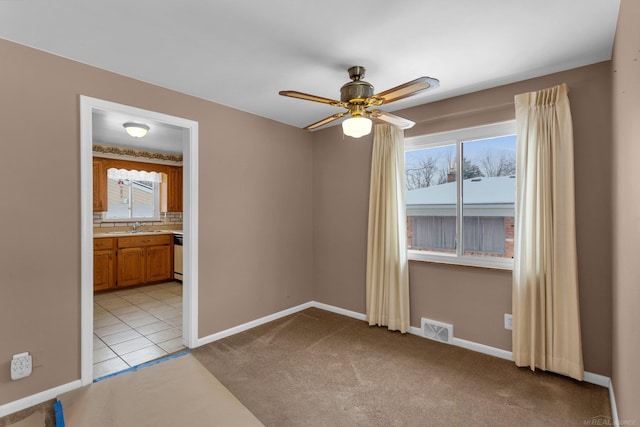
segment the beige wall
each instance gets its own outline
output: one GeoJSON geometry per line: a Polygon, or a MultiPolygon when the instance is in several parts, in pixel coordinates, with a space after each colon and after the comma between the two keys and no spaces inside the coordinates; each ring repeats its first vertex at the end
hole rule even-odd
{"type": "Polygon", "coordinates": [[[312,299],[312,201],[311,197],[312,137],[308,132],[8,42],[0,39],[0,172],[2,176],[0,222],[5,225],[0,253],[1,286],[0,291],[0,405],[76,380],[80,378],[80,194],[79,94],[199,121],[199,336],[205,336],[308,301],[312,299]],[[17,381],[9,380],[9,363],[12,354],[30,350],[34,356],[34,372],[30,377],[17,381]],[[58,191],[63,184],[67,191],[58,191]]]}
{"type": "MultiPolygon", "coordinates": [[[[199,336],[205,336],[313,299],[363,313],[368,193],[371,139],[343,139],[339,126],[311,133],[1,40],[0,41],[0,123],[2,194],[1,223],[15,225],[4,229],[5,244],[0,249],[0,268],[3,273],[0,303],[0,405],[80,378],[80,271],[79,98],[81,94],[199,121],[200,283],[199,336]],[[13,382],[8,376],[11,354],[31,350],[36,367],[31,377],[13,382]],[[61,183],[68,183],[68,192],[55,191],[61,183]]],[[[607,62],[400,111],[418,124],[407,136],[512,119],[514,94],[540,89],[564,82],[569,83],[575,131],[576,191],[581,311],[586,370],[611,375],[611,158],[611,63],[607,62]]],[[[410,262],[412,325],[417,327],[421,316],[454,323],[456,337],[510,350],[510,333],[503,329],[503,313],[510,311],[510,272],[410,262]]],[[[637,299],[638,272],[633,260],[622,258],[616,264],[616,302],[628,316],[617,318],[614,379],[624,410],[631,411],[630,399],[637,397],[637,386],[625,381],[626,370],[633,370],[632,336],[626,326],[639,323],[630,306],[637,299]]],[[[619,180],[626,179],[625,192],[633,192],[631,146],[632,118],[628,118],[615,128],[622,135],[616,141],[619,180]]],[[[628,258],[636,253],[637,236],[625,234],[637,212],[623,210],[627,199],[616,201],[616,249],[628,258]]],[[[613,106],[632,105],[637,113],[637,101],[619,98],[613,106]]]]}
{"type": "MultiPolygon", "coordinates": [[[[575,137],[576,196],[581,315],[585,368],[591,372],[609,376],[611,371],[611,205],[610,200],[611,170],[610,61],[437,102],[397,112],[418,124],[405,135],[411,136],[514,119],[513,98],[515,94],[541,89],[565,82],[569,85],[575,137]]],[[[372,136],[359,140],[343,139],[338,126],[316,132],[313,146],[314,166],[313,189],[314,209],[314,297],[318,301],[363,313],[365,309],[365,278],[368,193],[372,136]]],[[[455,267],[412,261],[410,265],[411,325],[419,327],[421,317],[453,323],[456,337],[511,351],[511,334],[503,328],[503,314],[511,312],[511,272],[465,267],[455,267]]]]}
{"type": "Polygon", "coordinates": [[[614,137],[613,164],[613,365],[612,380],[620,419],[630,425],[631,420],[640,425],[640,332],[640,262],[638,258],[640,251],[640,184],[638,166],[640,155],[640,25],[640,3],[635,0],[622,0],[613,54],[613,133],[614,137]]]}

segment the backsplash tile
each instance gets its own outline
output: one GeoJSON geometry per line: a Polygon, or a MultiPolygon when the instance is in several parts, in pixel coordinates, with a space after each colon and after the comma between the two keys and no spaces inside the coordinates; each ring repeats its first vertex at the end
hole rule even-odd
{"type": "Polygon", "coordinates": [[[93,212],[93,225],[94,229],[104,228],[127,227],[132,227],[137,222],[142,226],[150,226],[154,227],[161,226],[171,226],[171,228],[175,228],[183,223],[183,216],[182,212],[169,212],[165,214],[163,212],[161,219],[157,221],[119,221],[116,222],[103,219],[104,213],[100,212],[93,212]]]}

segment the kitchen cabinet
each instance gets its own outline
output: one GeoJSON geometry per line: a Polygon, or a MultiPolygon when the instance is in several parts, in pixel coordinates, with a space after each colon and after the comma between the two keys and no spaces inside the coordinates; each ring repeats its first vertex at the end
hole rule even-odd
{"type": "Polygon", "coordinates": [[[171,279],[173,271],[172,254],[172,235],[151,235],[118,237],[117,242],[117,287],[123,287],[162,281],[171,279]]]}
{"type": "Polygon", "coordinates": [[[147,248],[146,279],[147,282],[155,282],[169,279],[173,277],[172,266],[172,246],[167,244],[168,245],[161,245],[151,246],[147,248]]]}
{"type": "Polygon", "coordinates": [[[170,166],[168,173],[168,189],[167,212],[183,212],[183,167],[170,166]]]}
{"type": "Polygon", "coordinates": [[[126,248],[118,249],[118,267],[117,282],[119,287],[123,287],[141,284],[145,283],[145,249],[142,247],[134,247],[132,248],[126,248]]]}
{"type": "Polygon", "coordinates": [[[96,238],[94,241],[94,266],[93,271],[94,280],[93,285],[94,291],[100,291],[115,288],[115,238],[96,238]]]}
{"type": "Polygon", "coordinates": [[[107,176],[104,161],[99,158],[93,158],[93,211],[98,212],[108,211],[107,192],[107,176]]]}

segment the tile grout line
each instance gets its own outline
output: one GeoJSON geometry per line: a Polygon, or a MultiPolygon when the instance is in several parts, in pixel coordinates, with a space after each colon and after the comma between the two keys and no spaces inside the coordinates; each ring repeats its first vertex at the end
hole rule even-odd
{"type": "MultiPolygon", "coordinates": [[[[111,309],[100,304],[101,300],[94,300],[94,303],[111,316],[118,320],[114,325],[120,323],[139,334],[141,336],[111,344],[109,344],[96,334],[94,334],[108,349],[117,356],[104,360],[100,362],[94,363],[94,368],[97,364],[118,358],[126,365],[132,367],[122,356],[141,350],[152,348],[168,355],[169,351],[165,349],[160,345],[176,339],[175,337],[156,343],[147,336],[172,329],[176,329],[182,334],[182,325],[176,325],[158,317],[139,305],[145,303],[135,303],[128,300],[124,297],[132,295],[134,296],[143,295],[167,307],[166,311],[173,310],[179,310],[181,315],[181,308],[177,308],[166,302],[166,300],[178,297],[182,298],[182,292],[177,293],[167,290],[170,286],[164,286],[151,290],[146,293],[141,291],[129,292],[124,296],[113,293],[113,298],[105,298],[106,301],[118,299],[121,300],[111,309]],[[118,309],[121,303],[127,303],[121,307],[131,306],[136,308],[136,310],[120,314],[124,315],[140,311],[144,312],[143,316],[138,317],[129,320],[129,322],[144,316],[150,316],[157,320],[146,325],[133,326],[123,319],[117,314],[110,311],[118,309]],[[136,339],[142,337],[149,341],[151,345],[125,353],[119,353],[112,347],[118,344],[136,339]],[[166,328],[153,332],[145,334],[137,329],[157,322],[162,322],[166,328]],[[152,295],[159,290],[172,295],[164,300],[152,295]]],[[[115,332],[104,336],[112,335],[120,332],[115,332]]]]}

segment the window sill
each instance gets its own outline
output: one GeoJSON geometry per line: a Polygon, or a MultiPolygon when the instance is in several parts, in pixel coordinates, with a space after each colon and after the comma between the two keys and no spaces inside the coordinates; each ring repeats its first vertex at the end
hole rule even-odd
{"type": "Polygon", "coordinates": [[[442,264],[491,269],[497,270],[512,271],[513,269],[513,259],[506,258],[490,257],[466,256],[460,256],[443,254],[408,249],[408,259],[412,261],[418,261],[442,264]]]}

